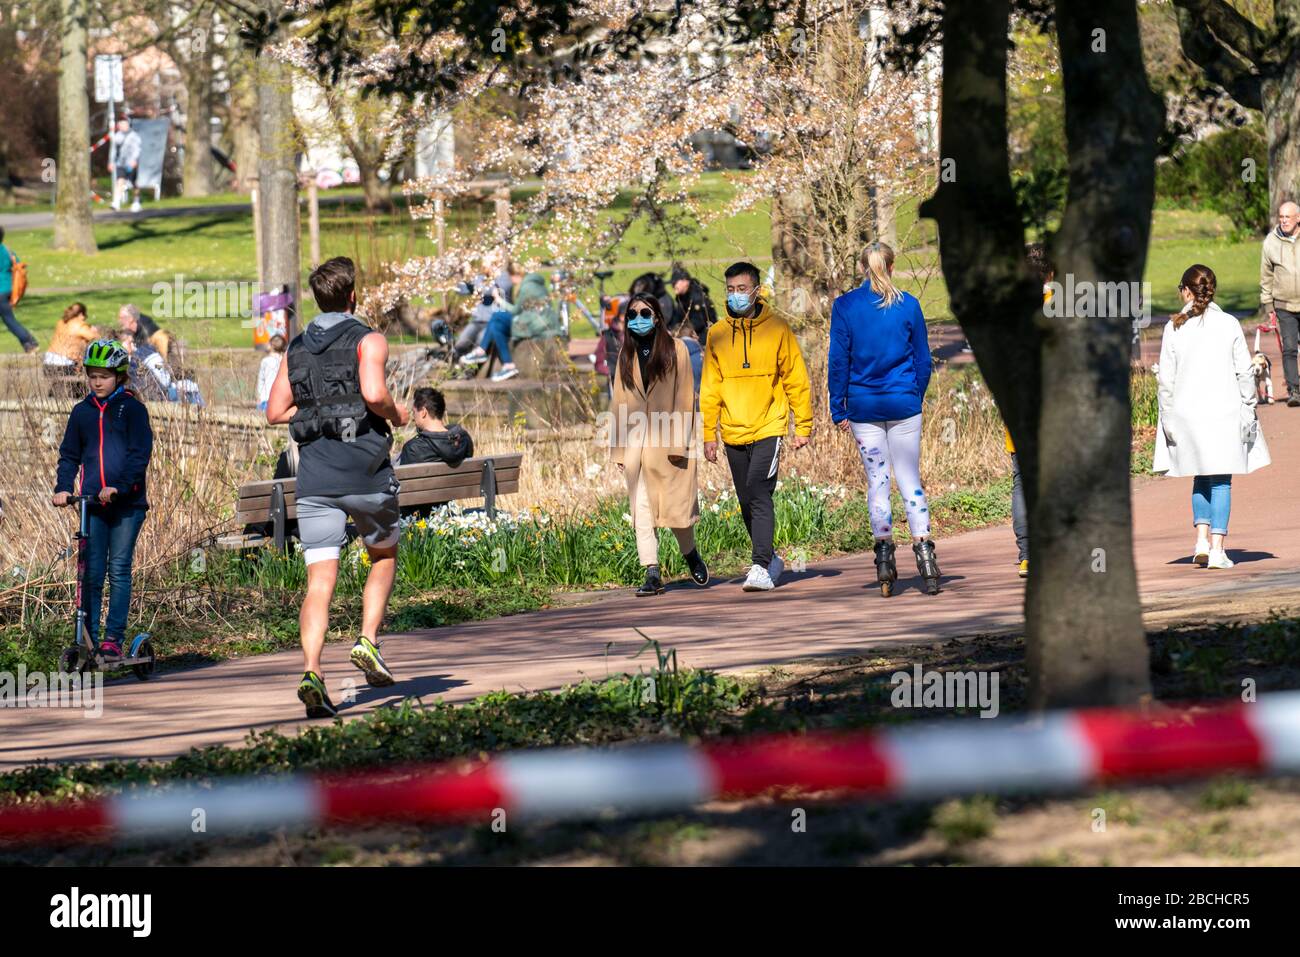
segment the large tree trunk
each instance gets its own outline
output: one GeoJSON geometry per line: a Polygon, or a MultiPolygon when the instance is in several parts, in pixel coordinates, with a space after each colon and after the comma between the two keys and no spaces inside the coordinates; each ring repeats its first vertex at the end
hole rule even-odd
{"type": "MultiPolygon", "coordinates": [[[[1265,80],[1261,85],[1262,109],[1267,142],[1270,207],[1271,214],[1275,214],[1282,203],[1289,200],[1300,201],[1300,93],[1300,43],[1294,43],[1277,78],[1265,80]]],[[[1300,2],[1296,2],[1295,15],[1300,19],[1300,2]]]]}
{"type": "Polygon", "coordinates": [[[379,165],[368,160],[364,163],[358,159],[359,174],[363,191],[365,207],[368,212],[388,211],[392,209],[391,189],[389,184],[379,178],[379,165]]]}
{"type": "MultiPolygon", "coordinates": [[[[1038,495],[1030,526],[1033,584],[1027,606],[1032,703],[1038,707],[1134,703],[1149,692],[1149,665],[1133,553],[1130,478],[1131,436],[1130,354],[1136,295],[1123,305],[1097,295],[1095,309],[1068,310],[1093,314],[1049,318],[1043,342],[1038,495]]],[[[1132,291],[1140,290],[1149,241],[1154,196],[1156,141],[1164,119],[1163,105],[1147,84],[1134,0],[1061,0],[1057,6],[1069,155],[1070,191],[1056,243],[1061,278],[1090,283],[1126,283],[1132,291]]]]}
{"type": "Polygon", "coordinates": [[[777,289],[783,293],[778,298],[778,304],[797,316],[805,316],[815,310],[818,271],[813,245],[816,241],[810,228],[814,216],[812,199],[806,190],[793,188],[790,192],[772,197],[771,225],[770,229],[772,252],[777,278],[777,289]]]}
{"type": "Polygon", "coordinates": [[[88,0],[61,0],[62,34],[59,86],[59,144],[54,231],[54,248],[73,250],[88,254],[97,252],[90,207],[89,108],[87,85],[87,42],[88,0]]]}
{"type": "Polygon", "coordinates": [[[259,166],[259,204],[262,235],[262,273],[267,292],[285,285],[293,292],[294,301],[289,331],[291,337],[296,333],[300,311],[300,235],[296,165],[297,149],[289,68],[264,51],[258,62],[258,108],[261,151],[259,166]]]}
{"type": "MultiPolygon", "coordinates": [[[[1148,688],[1146,655],[1132,557],[1129,494],[1128,318],[1047,320],[1039,284],[1025,262],[1023,229],[1011,185],[1007,144],[1006,66],[1009,5],[1007,0],[950,0],[944,11],[941,146],[946,176],[920,212],[939,221],[942,266],[952,305],[1015,442],[1029,506],[1032,562],[1026,601],[1026,626],[1032,702],[1036,707],[1135,702],[1148,688]]],[[[1140,278],[1149,228],[1154,164],[1155,102],[1145,82],[1132,0],[1090,0],[1087,25],[1105,29],[1114,48],[1106,55],[1090,54],[1080,3],[1062,0],[1057,17],[1068,22],[1061,43],[1066,70],[1073,189],[1059,247],[1065,252],[1062,267],[1082,279],[1140,278]]]]}
{"type": "Polygon", "coordinates": [[[233,146],[232,158],[236,168],[232,188],[235,192],[247,192],[257,174],[260,148],[258,132],[256,88],[249,77],[244,77],[231,89],[230,128],[233,146]]]}
{"type": "MultiPolygon", "coordinates": [[[[187,101],[186,110],[185,160],[183,174],[183,195],[187,197],[203,197],[213,194],[214,163],[211,148],[212,93],[213,79],[213,53],[205,38],[201,44],[191,46],[189,58],[184,67],[184,76],[187,101]]],[[[210,32],[212,18],[208,16],[207,27],[210,32]]]]}

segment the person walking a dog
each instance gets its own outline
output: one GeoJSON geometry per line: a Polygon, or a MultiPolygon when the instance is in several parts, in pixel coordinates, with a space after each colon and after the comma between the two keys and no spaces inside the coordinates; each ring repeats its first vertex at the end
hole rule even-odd
{"type": "Polygon", "coordinates": [[[1300,407],[1300,369],[1297,362],[1298,343],[1300,339],[1300,249],[1297,242],[1300,238],[1300,206],[1288,200],[1278,208],[1278,223],[1266,236],[1262,247],[1260,281],[1261,312],[1273,321],[1280,331],[1282,342],[1282,360],[1287,389],[1287,406],[1300,407]]]}
{"type": "Polygon", "coordinates": [[[266,413],[268,424],[288,423],[299,454],[296,482],[297,521],[307,575],[307,592],[300,611],[300,634],[306,668],[297,691],[309,717],[332,717],[337,713],[320,674],[320,660],[347,522],[350,517],[366,549],[371,564],[364,590],[361,632],[351,650],[350,661],[364,673],[371,687],[389,686],[395,682],[376,641],[395,578],[399,530],[398,484],[390,457],[393,427],[407,424],[407,409],[395,402],[384,379],[389,347],[386,338],[355,317],[355,265],[347,257],[336,257],[318,266],[308,279],[321,314],[291,342],[271,390],[266,413]]]}
{"type": "Polygon", "coordinates": [[[1230,515],[1232,474],[1247,474],[1269,464],[1271,460],[1256,414],[1257,399],[1248,349],[1239,322],[1213,302],[1218,282],[1211,268],[1197,263],[1186,270],[1178,287],[1185,307],[1165,325],[1157,374],[1159,415],[1152,471],[1157,474],[1194,477],[1192,489],[1193,522],[1196,532],[1193,565],[1225,570],[1235,564],[1227,557],[1224,545],[1230,515]]]}

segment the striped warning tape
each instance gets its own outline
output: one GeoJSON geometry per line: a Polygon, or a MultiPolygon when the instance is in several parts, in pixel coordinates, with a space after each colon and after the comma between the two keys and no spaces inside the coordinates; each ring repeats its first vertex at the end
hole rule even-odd
{"type": "Polygon", "coordinates": [[[561,749],[508,753],[485,761],[387,769],[348,775],[287,776],[114,795],[92,801],[0,809],[0,840],[45,843],[84,840],[159,838],[237,833],[261,829],[487,819],[498,810],[517,817],[580,817],[608,811],[645,812],[687,807],[718,797],[738,798],[778,790],[788,793],[835,791],[892,798],[934,798],[964,794],[1070,790],[1098,782],[1239,770],[1276,773],[1300,771],[1300,691],[1266,695],[1257,702],[1147,714],[1109,709],[1058,712],[1016,720],[951,720],[920,723],[873,733],[778,735],[697,746],[675,743],[596,749],[561,749]]]}

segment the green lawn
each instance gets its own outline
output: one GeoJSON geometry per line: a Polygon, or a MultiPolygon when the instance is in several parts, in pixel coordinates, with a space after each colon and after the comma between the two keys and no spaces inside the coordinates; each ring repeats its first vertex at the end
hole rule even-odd
{"type": "MultiPolygon", "coordinates": [[[[65,306],[75,300],[86,302],[93,322],[112,326],[119,305],[133,301],[194,347],[250,345],[251,334],[238,317],[189,319],[165,315],[155,291],[176,281],[256,280],[251,214],[213,212],[188,216],[96,225],[97,256],[53,251],[51,229],[14,232],[9,245],[28,263],[32,290],[18,309],[19,319],[45,343],[65,306]]],[[[1174,311],[1178,278],[1188,265],[1204,261],[1219,274],[1220,303],[1227,309],[1250,309],[1257,303],[1258,243],[1228,241],[1228,220],[1213,213],[1157,209],[1146,276],[1151,283],[1156,314],[1174,311]]],[[[716,302],[722,301],[722,273],[728,263],[748,257],[765,271],[771,260],[768,204],[763,204],[671,241],[639,220],[629,230],[613,256],[619,263],[605,288],[620,291],[648,267],[637,264],[680,258],[711,287],[716,302]]],[[[321,208],[323,255],[349,254],[365,269],[372,263],[433,253],[424,222],[412,222],[401,203],[395,213],[367,216],[354,189],[344,205],[321,208]]],[[[923,246],[900,254],[901,285],[918,296],[930,320],[952,319],[933,244],[933,223],[915,223],[914,203],[900,209],[900,233],[923,246]]],[[[719,210],[733,197],[735,188],[722,174],[704,174],[694,196],[702,210],[719,210]]],[[[490,205],[466,204],[449,209],[448,242],[469,234],[492,213],[490,205]]],[[[8,335],[0,337],[0,352],[17,352],[19,343],[8,335]]],[[[611,220],[628,212],[628,196],[607,213],[611,220]]],[[[228,193],[201,201],[209,205],[243,200],[228,193]]],[[[587,305],[595,305],[595,284],[579,291],[587,305]]],[[[516,204],[526,201],[536,190],[516,191],[516,204]]],[[[315,313],[309,296],[304,306],[308,318],[315,313]]],[[[170,197],[164,206],[190,202],[170,197]]],[[[303,254],[308,250],[304,216],[303,254]]]]}

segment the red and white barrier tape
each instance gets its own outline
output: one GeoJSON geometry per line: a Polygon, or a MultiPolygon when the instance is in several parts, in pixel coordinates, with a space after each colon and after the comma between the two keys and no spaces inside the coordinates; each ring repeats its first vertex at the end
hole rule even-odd
{"type": "Polygon", "coordinates": [[[1257,703],[1148,714],[1105,709],[1053,713],[1019,720],[946,720],[859,734],[780,735],[693,747],[683,744],[656,744],[604,749],[562,749],[507,753],[482,762],[388,769],[351,775],[295,776],[163,789],[84,802],[0,810],[0,840],[41,843],[79,839],[173,838],[194,834],[228,834],[260,829],[488,819],[498,808],[511,817],[577,817],[611,810],[641,812],[684,808],[719,797],[745,797],[780,788],[788,793],[835,790],[891,798],[933,798],[965,794],[1069,790],[1097,782],[1235,771],[1300,772],[1300,692],[1265,695],[1257,703]]]}

